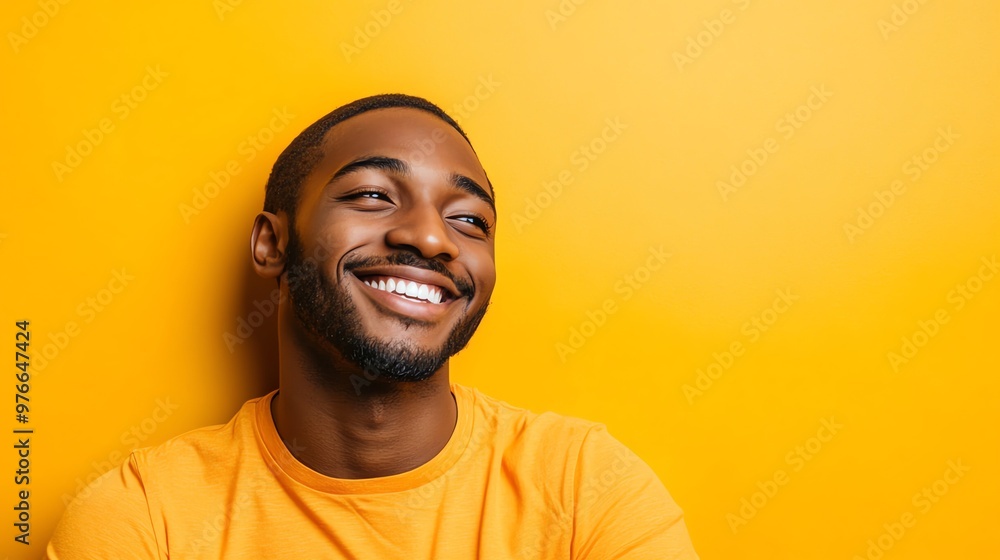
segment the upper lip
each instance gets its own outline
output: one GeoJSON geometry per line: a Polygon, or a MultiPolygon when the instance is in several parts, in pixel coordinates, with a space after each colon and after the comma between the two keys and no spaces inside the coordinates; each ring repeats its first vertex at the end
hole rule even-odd
{"type": "Polygon", "coordinates": [[[356,269],[349,272],[357,277],[372,276],[390,276],[423,284],[433,285],[440,288],[450,297],[457,298],[461,295],[453,282],[447,277],[438,273],[425,269],[406,266],[395,266],[390,265],[356,269]]]}

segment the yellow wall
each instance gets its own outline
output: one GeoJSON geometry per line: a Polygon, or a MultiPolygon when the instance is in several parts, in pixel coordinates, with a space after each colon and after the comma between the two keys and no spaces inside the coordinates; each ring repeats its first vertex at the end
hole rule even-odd
{"type": "Polygon", "coordinates": [[[454,379],[515,404],[602,421],[655,468],[684,509],[696,548],[704,558],[987,558],[998,554],[998,328],[1000,276],[985,266],[1000,254],[998,3],[901,0],[630,2],[552,0],[486,3],[394,0],[286,3],[230,0],[170,2],[15,0],[0,8],[4,182],[0,244],[3,334],[13,346],[17,319],[31,320],[30,422],[16,423],[10,377],[2,416],[9,430],[31,427],[31,547],[14,544],[15,437],[0,446],[3,553],[22,559],[39,555],[69,496],[133,448],[230,418],[240,403],[273,387],[274,327],[270,320],[230,350],[223,339],[266,300],[272,285],[256,278],[249,267],[248,234],[271,163],[298,131],[336,106],[366,94],[400,91],[425,96],[455,114],[471,137],[498,192],[498,285],[491,310],[470,348],[453,361],[454,379]]]}

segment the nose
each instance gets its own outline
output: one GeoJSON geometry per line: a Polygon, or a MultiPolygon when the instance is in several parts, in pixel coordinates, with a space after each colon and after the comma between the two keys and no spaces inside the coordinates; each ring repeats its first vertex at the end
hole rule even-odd
{"type": "Polygon", "coordinates": [[[439,258],[449,262],[459,256],[459,247],[450,239],[448,227],[436,209],[427,204],[409,209],[404,215],[397,214],[399,220],[386,234],[386,242],[390,247],[407,249],[417,253],[427,259],[439,258]]]}

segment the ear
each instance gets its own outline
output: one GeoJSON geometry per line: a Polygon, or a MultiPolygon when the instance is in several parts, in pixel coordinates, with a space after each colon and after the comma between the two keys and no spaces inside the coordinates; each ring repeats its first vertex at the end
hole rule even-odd
{"type": "Polygon", "coordinates": [[[284,271],[286,262],[286,248],[288,240],[287,220],[284,211],[276,215],[265,211],[258,214],[255,219],[251,236],[251,251],[254,268],[258,275],[268,279],[279,278],[284,271]]]}

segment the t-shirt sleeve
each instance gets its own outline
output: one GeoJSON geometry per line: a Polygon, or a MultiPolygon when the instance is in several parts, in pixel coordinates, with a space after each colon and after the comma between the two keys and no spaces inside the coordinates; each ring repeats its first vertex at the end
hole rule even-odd
{"type": "Polygon", "coordinates": [[[575,527],[572,544],[573,560],[611,560],[616,559],[697,560],[680,508],[674,501],[653,470],[627,447],[611,436],[603,425],[598,424],[588,431],[582,442],[575,477],[575,527]]]}
{"type": "Polygon", "coordinates": [[[80,560],[120,558],[139,559],[161,559],[153,530],[143,482],[134,453],[122,465],[107,472],[79,493],[67,508],[46,548],[46,560],[80,560]]]}

